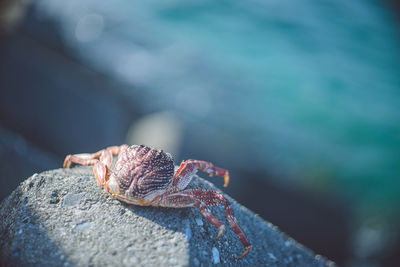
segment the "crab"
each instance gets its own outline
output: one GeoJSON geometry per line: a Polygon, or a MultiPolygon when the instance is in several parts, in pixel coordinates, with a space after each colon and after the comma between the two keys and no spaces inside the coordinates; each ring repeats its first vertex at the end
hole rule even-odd
{"type": "Polygon", "coordinates": [[[241,259],[251,252],[252,247],[234,215],[233,209],[227,199],[218,191],[198,189],[186,189],[198,169],[212,176],[224,177],[224,187],[229,184],[229,171],[215,166],[209,162],[190,159],[182,162],[176,173],[172,156],[168,153],[142,145],[123,145],[109,147],[92,154],[85,153],[81,154],[67,155],[63,164],[63,168],[69,168],[72,163],[83,165],[92,165],[95,177],[99,185],[119,200],[129,204],[145,206],[156,206],[174,208],[197,207],[205,218],[219,230],[216,239],[221,237],[225,229],[225,225],[211,213],[208,207],[224,204],[227,220],[243,245],[245,250],[238,259],[241,259]],[[118,155],[113,167],[113,155],[118,155]]]}

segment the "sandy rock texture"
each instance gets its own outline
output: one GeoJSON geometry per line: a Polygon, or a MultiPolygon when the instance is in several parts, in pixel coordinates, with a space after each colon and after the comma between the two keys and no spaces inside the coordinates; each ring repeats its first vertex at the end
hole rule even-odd
{"type": "MultiPolygon", "coordinates": [[[[0,205],[0,251],[1,265],[14,266],[207,266],[215,265],[226,266],[335,266],[333,263],[305,248],[270,224],[225,195],[232,204],[237,218],[253,246],[253,251],[241,261],[235,260],[243,251],[242,244],[226,222],[224,207],[212,207],[212,212],[227,225],[225,233],[219,240],[215,240],[218,230],[204,218],[197,208],[178,209],[135,206],[122,203],[103,190],[96,182],[91,167],[79,167],[69,169],[56,169],[33,175],[20,184],[0,205]]],[[[217,190],[211,183],[196,176],[188,187],[217,190]]]]}

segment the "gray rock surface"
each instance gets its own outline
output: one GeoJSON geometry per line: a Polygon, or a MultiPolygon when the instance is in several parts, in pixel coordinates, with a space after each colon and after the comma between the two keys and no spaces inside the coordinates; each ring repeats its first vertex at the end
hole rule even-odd
{"type": "MultiPolygon", "coordinates": [[[[215,207],[211,209],[227,226],[225,233],[219,240],[215,240],[217,229],[204,219],[197,208],[178,209],[136,206],[124,204],[114,198],[97,185],[91,167],[76,167],[71,169],[58,169],[36,174],[26,180],[7,198],[0,204],[0,249],[1,265],[28,266],[199,266],[219,265],[240,266],[333,266],[333,263],[315,254],[281,232],[274,226],[238,204],[228,196],[226,196],[232,204],[238,220],[253,246],[253,251],[239,262],[235,259],[244,251],[241,243],[227,223],[223,207],[215,207]]],[[[215,189],[212,184],[196,176],[188,187],[215,189]]]]}

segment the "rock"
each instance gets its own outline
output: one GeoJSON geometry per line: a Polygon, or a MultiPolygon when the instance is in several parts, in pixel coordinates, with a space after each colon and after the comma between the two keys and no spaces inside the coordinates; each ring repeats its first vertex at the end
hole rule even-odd
{"type": "MultiPolygon", "coordinates": [[[[34,175],[26,180],[8,197],[0,205],[0,265],[23,266],[152,266],[207,266],[216,263],[223,265],[252,266],[334,266],[335,264],[305,248],[281,232],[274,226],[259,217],[227,196],[233,207],[238,220],[253,246],[253,251],[239,262],[235,259],[244,251],[241,243],[227,223],[223,206],[211,208],[214,214],[227,224],[226,231],[219,240],[215,240],[218,230],[206,220],[202,220],[200,212],[197,208],[174,209],[168,208],[147,207],[128,205],[117,200],[97,185],[91,167],[79,167],[69,169],[57,169],[34,175]]],[[[196,176],[188,187],[216,189],[212,184],[196,176]]]]}

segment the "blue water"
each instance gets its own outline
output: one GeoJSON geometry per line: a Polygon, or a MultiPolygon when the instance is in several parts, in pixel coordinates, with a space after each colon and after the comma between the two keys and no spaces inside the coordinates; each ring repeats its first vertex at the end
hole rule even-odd
{"type": "Polygon", "coordinates": [[[281,174],[291,182],[300,182],[311,190],[339,192],[355,199],[361,214],[396,217],[400,199],[400,46],[398,24],[392,11],[380,1],[312,0],[297,2],[289,1],[140,1],[119,1],[107,2],[71,0],[67,3],[42,0],[38,4],[44,13],[57,17],[62,27],[62,37],[70,49],[91,66],[131,85],[128,93],[134,101],[139,98],[145,111],[174,110],[187,125],[208,125],[214,133],[225,134],[233,143],[246,141],[245,150],[251,157],[243,157],[237,164],[247,165],[281,174]]]}

